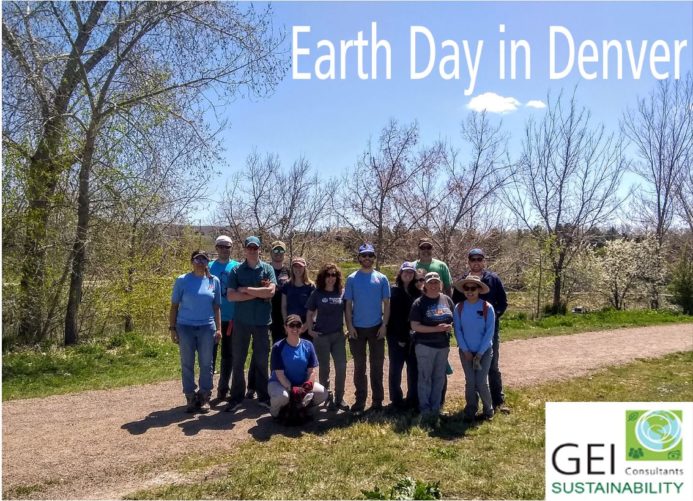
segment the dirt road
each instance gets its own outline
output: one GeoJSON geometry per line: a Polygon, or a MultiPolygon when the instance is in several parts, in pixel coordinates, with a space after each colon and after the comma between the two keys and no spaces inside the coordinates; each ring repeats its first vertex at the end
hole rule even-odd
{"type": "MultiPolygon", "coordinates": [[[[250,401],[234,414],[220,412],[221,407],[205,415],[185,415],[179,380],[107,391],[96,391],[3,403],[3,492],[13,497],[49,499],[73,499],[118,498],[138,489],[175,481],[177,476],[163,465],[186,453],[230,450],[244,440],[265,440],[271,435],[275,426],[264,410],[250,401]]],[[[658,357],[672,352],[693,350],[693,324],[685,324],[596,332],[502,343],[501,366],[505,386],[515,388],[584,375],[606,366],[623,364],[638,358],[658,357]]],[[[449,357],[455,371],[449,382],[449,395],[463,395],[463,376],[456,350],[449,357]]],[[[347,400],[352,399],[351,375],[347,376],[347,400]]]]}

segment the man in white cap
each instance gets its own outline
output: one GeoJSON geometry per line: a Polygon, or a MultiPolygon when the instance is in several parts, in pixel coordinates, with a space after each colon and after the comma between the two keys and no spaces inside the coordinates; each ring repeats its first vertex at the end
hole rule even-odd
{"type": "MultiPolygon", "coordinates": [[[[217,400],[225,400],[228,393],[232,367],[232,359],[231,336],[233,325],[234,303],[227,300],[227,292],[229,276],[232,270],[238,265],[237,261],[230,259],[232,244],[232,239],[225,235],[220,235],[215,242],[215,247],[217,254],[217,258],[209,264],[210,273],[219,279],[221,286],[221,320],[222,326],[220,375],[217,392],[217,400]]],[[[219,343],[214,346],[213,359],[213,367],[216,367],[216,361],[219,343]]]]}

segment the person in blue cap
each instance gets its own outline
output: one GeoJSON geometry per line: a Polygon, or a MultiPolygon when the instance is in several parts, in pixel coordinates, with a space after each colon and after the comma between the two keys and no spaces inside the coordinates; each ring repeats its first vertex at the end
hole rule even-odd
{"type": "MultiPolygon", "coordinates": [[[[468,263],[469,271],[463,275],[462,280],[470,275],[478,276],[483,283],[489,288],[489,292],[480,294],[480,299],[487,301],[492,305],[495,313],[494,335],[492,341],[492,348],[493,352],[488,377],[493,406],[495,410],[505,414],[510,413],[510,408],[506,405],[502,382],[501,372],[499,368],[500,328],[499,320],[506,310],[508,305],[506,292],[503,283],[496,273],[486,269],[485,252],[479,248],[473,248],[468,253],[468,263]]],[[[454,283],[453,301],[456,304],[467,299],[461,288],[462,279],[454,283]]]]}
{"type": "Polygon", "coordinates": [[[246,390],[246,382],[244,376],[244,366],[251,340],[253,347],[251,366],[255,373],[258,404],[270,410],[270,399],[267,388],[268,380],[268,361],[270,349],[269,327],[272,322],[271,313],[271,301],[276,289],[276,280],[273,268],[269,263],[261,261],[259,256],[261,244],[259,237],[251,236],[244,240],[244,250],[245,260],[230,272],[227,293],[228,301],[235,302],[234,321],[232,340],[232,383],[230,393],[230,400],[226,410],[233,411],[242,405],[246,390]]]}
{"type": "Polygon", "coordinates": [[[357,416],[364,412],[368,393],[368,378],[366,373],[367,347],[370,354],[370,371],[372,395],[371,411],[379,411],[383,409],[384,391],[383,383],[384,349],[385,340],[390,313],[390,286],[387,277],[373,268],[376,256],[374,247],[369,243],[364,243],[358,249],[358,258],[361,268],[347,277],[344,295],[345,305],[345,319],[348,331],[350,348],[354,362],[355,402],[351,409],[353,414],[357,416]]]}

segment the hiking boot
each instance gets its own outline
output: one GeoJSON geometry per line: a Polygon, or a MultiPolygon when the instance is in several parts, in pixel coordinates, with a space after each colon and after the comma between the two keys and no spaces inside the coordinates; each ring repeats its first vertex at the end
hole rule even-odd
{"type": "Polygon", "coordinates": [[[364,412],[365,406],[362,404],[355,404],[351,406],[350,410],[352,414],[356,417],[357,417],[361,416],[364,412]]]}
{"type": "Polygon", "coordinates": [[[330,410],[334,410],[335,408],[335,404],[333,394],[331,391],[328,391],[328,395],[325,401],[324,402],[324,406],[330,410]]]}
{"type": "Polygon", "coordinates": [[[242,402],[237,400],[233,400],[229,402],[227,406],[224,410],[226,412],[233,412],[242,406],[242,402]]]}
{"type": "Polygon", "coordinates": [[[224,401],[227,399],[228,395],[228,390],[223,390],[225,391],[219,390],[218,389],[216,396],[216,400],[219,402],[224,401]]]}
{"type": "Polygon", "coordinates": [[[342,399],[336,402],[335,401],[335,406],[338,411],[340,410],[343,411],[347,411],[349,410],[349,406],[346,401],[345,401],[342,399]]]}
{"type": "Polygon", "coordinates": [[[251,389],[248,389],[245,395],[245,398],[248,399],[254,399],[255,397],[255,391],[251,389]]]}
{"type": "Polygon", "coordinates": [[[368,411],[370,413],[383,412],[384,408],[381,402],[377,402],[372,404],[368,411]]]}
{"type": "Polygon", "coordinates": [[[205,413],[210,410],[210,406],[209,399],[210,401],[210,396],[209,392],[198,392],[197,397],[197,405],[201,413],[205,413]]]}
{"type": "Polygon", "coordinates": [[[503,414],[510,414],[512,409],[505,404],[506,403],[502,403],[496,406],[495,407],[495,412],[499,412],[503,414]]]}
{"type": "Polygon", "coordinates": [[[196,394],[192,393],[193,394],[186,394],[186,407],[185,412],[188,413],[193,413],[196,411],[197,407],[197,399],[196,394]]]}

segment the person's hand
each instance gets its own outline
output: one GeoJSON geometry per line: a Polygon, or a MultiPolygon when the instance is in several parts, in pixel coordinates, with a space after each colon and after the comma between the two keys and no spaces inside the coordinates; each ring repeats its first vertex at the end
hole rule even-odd
{"type": "Polygon", "coordinates": [[[309,392],[313,391],[314,384],[313,381],[308,380],[302,384],[302,388],[306,391],[304,392],[309,392]]]}
{"type": "Polygon", "coordinates": [[[406,346],[406,342],[401,342],[401,341],[397,343],[399,347],[404,348],[406,346]]]}
{"type": "Polygon", "coordinates": [[[215,332],[214,336],[215,344],[218,344],[221,339],[222,335],[222,333],[220,329],[217,329],[215,332]]]}
{"type": "Polygon", "coordinates": [[[377,338],[378,339],[384,339],[386,335],[387,331],[387,327],[386,324],[381,324],[380,328],[378,329],[377,338]]]}
{"type": "Polygon", "coordinates": [[[452,324],[446,323],[442,323],[438,325],[438,327],[440,332],[450,332],[450,331],[452,328],[452,324]]]}
{"type": "Polygon", "coordinates": [[[311,337],[316,338],[321,335],[322,335],[322,333],[318,331],[310,330],[308,331],[311,336],[311,337]]]}
{"type": "Polygon", "coordinates": [[[300,386],[293,386],[291,392],[291,400],[298,403],[302,402],[302,401],[305,396],[306,392],[304,388],[300,386]]]}
{"type": "Polygon", "coordinates": [[[265,278],[260,281],[262,287],[269,287],[270,283],[270,280],[267,278],[265,278]]]}
{"type": "Polygon", "coordinates": [[[351,339],[357,339],[358,335],[358,334],[355,327],[354,328],[353,326],[348,329],[348,337],[351,339]]]}
{"type": "Polygon", "coordinates": [[[463,353],[465,361],[472,361],[474,357],[472,353],[467,351],[464,351],[463,353]]]}
{"type": "Polygon", "coordinates": [[[171,340],[176,344],[180,343],[179,342],[179,337],[177,331],[173,329],[171,329],[170,332],[171,340]]]}

